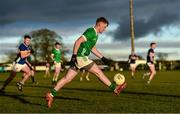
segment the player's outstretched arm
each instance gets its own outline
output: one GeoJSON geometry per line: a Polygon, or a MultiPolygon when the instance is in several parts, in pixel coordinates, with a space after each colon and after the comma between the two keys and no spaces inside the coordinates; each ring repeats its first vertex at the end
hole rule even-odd
{"type": "Polygon", "coordinates": [[[93,54],[99,58],[102,58],[104,56],[97,50],[98,49],[94,46],[91,51],[93,54]]]}
{"type": "Polygon", "coordinates": [[[104,64],[109,65],[115,64],[114,63],[114,61],[105,57],[98,51],[96,47],[93,47],[91,51],[92,51],[93,54],[102,60],[104,64]]]}

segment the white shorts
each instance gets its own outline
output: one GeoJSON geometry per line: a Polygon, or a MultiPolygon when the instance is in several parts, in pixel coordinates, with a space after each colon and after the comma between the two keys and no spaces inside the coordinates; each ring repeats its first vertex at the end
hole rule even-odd
{"type": "Polygon", "coordinates": [[[135,68],[136,68],[137,65],[135,64],[130,64],[131,69],[132,67],[135,68]]]}
{"type": "Polygon", "coordinates": [[[146,64],[150,67],[151,65],[155,65],[153,64],[150,62],[149,62],[146,64]]]}
{"type": "Polygon", "coordinates": [[[28,67],[26,66],[28,65],[24,64],[15,63],[14,65],[13,63],[12,70],[16,72],[20,72],[24,67],[28,67]]]}
{"type": "Polygon", "coordinates": [[[47,68],[44,70],[49,71],[49,67],[45,67],[47,68]]]}
{"type": "Polygon", "coordinates": [[[61,68],[61,63],[60,62],[58,63],[54,63],[54,67],[57,68],[61,68]]]}
{"type": "Polygon", "coordinates": [[[77,62],[76,67],[80,69],[92,63],[93,61],[88,58],[88,56],[83,56],[85,57],[77,57],[77,62]]]}

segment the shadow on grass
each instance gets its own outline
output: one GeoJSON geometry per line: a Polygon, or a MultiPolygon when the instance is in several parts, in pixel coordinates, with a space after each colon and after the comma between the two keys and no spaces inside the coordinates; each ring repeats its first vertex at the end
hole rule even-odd
{"type": "MultiPolygon", "coordinates": [[[[28,95],[18,94],[18,95],[11,92],[12,93],[0,93],[0,96],[3,96],[15,99],[15,100],[19,100],[21,103],[26,104],[34,105],[47,107],[46,104],[34,103],[31,102],[25,99],[25,97],[36,98],[41,98],[43,102],[44,100],[45,102],[45,96],[34,96],[28,95]]],[[[74,98],[59,96],[58,96],[54,98],[56,99],[71,100],[80,101],[87,102],[87,100],[82,99],[78,98],[74,98]]]]}
{"type": "Polygon", "coordinates": [[[168,97],[180,98],[180,95],[171,95],[159,93],[153,93],[139,92],[135,92],[125,91],[122,93],[128,94],[141,95],[150,95],[155,96],[168,97]]]}
{"type": "MultiPolygon", "coordinates": [[[[156,96],[169,97],[180,98],[180,95],[171,95],[160,93],[155,93],[141,92],[134,92],[126,91],[126,90],[121,93],[123,94],[127,94],[142,95],[149,95],[156,96]]],[[[110,93],[114,93],[112,91],[108,90],[104,90],[92,89],[88,89],[74,88],[62,88],[65,90],[73,90],[82,91],[86,91],[90,92],[88,91],[96,92],[100,92],[104,93],[105,92],[110,93]]]]}
{"type": "MultiPolygon", "coordinates": [[[[33,103],[25,99],[24,97],[33,97],[31,96],[27,96],[22,94],[20,95],[15,94],[17,95],[10,93],[1,93],[0,96],[3,96],[11,98],[15,100],[19,100],[21,103],[26,104],[34,105],[39,106],[43,106],[43,104],[37,103],[33,103]]],[[[44,104],[44,106],[45,106],[45,105],[44,104]]]]}

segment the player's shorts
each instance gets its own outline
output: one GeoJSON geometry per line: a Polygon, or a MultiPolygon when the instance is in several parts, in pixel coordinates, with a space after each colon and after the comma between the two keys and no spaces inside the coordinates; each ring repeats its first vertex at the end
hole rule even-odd
{"type": "Polygon", "coordinates": [[[137,65],[134,63],[132,64],[130,64],[131,69],[132,67],[135,68],[136,68],[137,65]]]}
{"type": "Polygon", "coordinates": [[[93,61],[88,58],[88,56],[83,56],[85,57],[77,57],[77,62],[76,67],[79,69],[83,68],[87,70],[91,68],[94,63],[93,61]]]}
{"type": "Polygon", "coordinates": [[[152,62],[147,62],[148,67],[151,67],[149,66],[154,65],[154,63],[152,62]]]}
{"type": "Polygon", "coordinates": [[[28,67],[26,66],[28,65],[24,64],[15,63],[14,65],[13,63],[12,70],[16,72],[20,72],[24,67],[28,67]]]}
{"type": "Polygon", "coordinates": [[[58,63],[54,63],[54,67],[57,68],[61,68],[61,63],[60,62],[58,63]]]}
{"type": "Polygon", "coordinates": [[[44,70],[49,71],[49,67],[45,67],[47,68],[44,70]]]}

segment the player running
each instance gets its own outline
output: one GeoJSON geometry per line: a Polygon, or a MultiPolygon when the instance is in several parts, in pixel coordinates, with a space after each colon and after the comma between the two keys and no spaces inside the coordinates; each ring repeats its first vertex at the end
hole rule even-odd
{"type": "MultiPolygon", "coordinates": [[[[33,85],[38,85],[38,82],[37,81],[35,81],[35,71],[34,71],[34,67],[32,66],[32,58],[31,55],[29,57],[27,57],[27,61],[28,61],[28,63],[30,63],[30,64],[27,64],[31,71],[31,74],[30,77],[31,77],[31,80],[33,85]]],[[[26,74],[26,73],[23,73],[23,79],[26,74]]],[[[31,51],[32,54],[34,53],[31,51]]],[[[32,50],[32,49],[31,49],[32,50]]]]}
{"type": "Polygon", "coordinates": [[[97,64],[92,61],[88,57],[90,53],[91,52],[99,58],[105,63],[110,65],[112,61],[106,58],[98,51],[96,47],[96,43],[98,39],[98,34],[104,32],[109,23],[104,17],[101,17],[96,20],[96,25],[93,27],[87,29],[83,34],[83,35],[76,40],[74,45],[73,54],[70,62],[71,64],[71,66],[67,72],[67,73],[62,79],[58,81],[57,85],[49,92],[46,95],[47,105],[50,109],[51,105],[52,107],[53,97],[56,96],[58,91],[64,86],[68,83],[72,81],[72,80],[78,73],[78,69],[84,68],[85,69],[90,72],[94,74],[107,86],[116,94],[118,95],[126,86],[126,83],[117,86],[115,83],[110,81],[100,69],[97,64]]]}
{"type": "Polygon", "coordinates": [[[47,60],[46,62],[46,66],[44,78],[48,77],[46,76],[51,77],[50,74],[49,69],[50,71],[50,64],[47,60]]]}
{"type": "Polygon", "coordinates": [[[155,42],[152,42],[150,45],[150,49],[148,50],[147,57],[147,64],[149,68],[150,72],[149,73],[145,73],[143,76],[143,80],[145,77],[146,76],[150,75],[149,80],[147,82],[149,85],[151,81],[154,77],[156,73],[154,62],[155,53],[154,50],[156,47],[157,46],[155,42]]]}
{"type": "Polygon", "coordinates": [[[62,57],[61,53],[62,55],[61,49],[61,45],[58,41],[57,43],[56,41],[55,46],[52,51],[51,58],[53,60],[54,64],[55,71],[54,74],[52,81],[52,84],[56,84],[58,79],[61,68],[61,55],[62,57]]]}
{"type": "Polygon", "coordinates": [[[31,66],[29,62],[27,60],[27,56],[28,58],[31,54],[32,53],[30,47],[29,48],[31,37],[29,35],[25,35],[24,38],[24,43],[20,44],[19,49],[19,53],[18,51],[17,57],[13,63],[13,66],[9,76],[5,81],[1,89],[1,92],[5,92],[4,91],[6,87],[13,79],[16,75],[16,73],[21,71],[24,72],[24,76],[22,80],[21,81],[17,83],[18,89],[18,90],[22,91],[22,86],[23,86],[25,81],[28,79],[31,74],[31,70],[30,70],[29,66],[31,66]]]}
{"type": "Polygon", "coordinates": [[[136,61],[138,58],[138,57],[133,51],[131,55],[129,55],[129,58],[128,63],[130,64],[131,74],[131,78],[134,79],[134,76],[137,65],[136,66],[136,61]]]}

